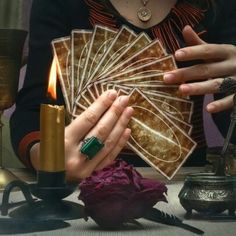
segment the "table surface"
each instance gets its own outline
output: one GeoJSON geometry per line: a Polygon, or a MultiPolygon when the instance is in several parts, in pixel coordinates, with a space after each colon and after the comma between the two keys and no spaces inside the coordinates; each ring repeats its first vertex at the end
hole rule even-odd
{"type": "MultiPolygon", "coordinates": [[[[163,203],[161,202],[156,205],[157,208],[167,213],[172,214],[184,220],[184,223],[194,226],[204,231],[206,236],[216,236],[214,235],[227,236],[236,235],[236,227],[235,220],[228,221],[210,220],[200,219],[196,217],[188,220],[184,218],[186,212],[179,203],[178,194],[183,185],[183,180],[186,174],[202,171],[202,168],[191,168],[183,167],[171,181],[166,180],[154,170],[151,168],[145,167],[143,168],[137,168],[140,173],[145,177],[163,180],[166,182],[168,189],[168,203],[163,203]]],[[[186,236],[195,234],[183,229],[177,227],[151,222],[144,219],[138,219],[138,221],[143,227],[127,227],[119,231],[106,231],[101,229],[90,219],[86,222],[84,219],[68,220],[65,222],[69,223],[69,227],[49,231],[29,232],[27,235],[54,235],[52,236],[67,235],[67,236],[74,235],[76,236],[81,235],[85,236],[88,235],[104,236],[102,235],[132,235],[139,236],[137,235],[154,236],[168,236],[170,235],[177,236],[181,235],[186,236]]],[[[22,180],[29,182],[35,182],[35,176],[31,174],[24,169],[15,169],[11,171],[22,180]]],[[[22,193],[18,191],[13,191],[10,196],[10,202],[15,202],[24,200],[22,193]]],[[[79,192],[76,191],[65,199],[66,200],[79,203],[78,198],[79,192]]],[[[0,202],[2,202],[2,193],[0,193],[0,202]]],[[[1,225],[0,228],[0,235],[5,235],[1,231],[1,225]]],[[[24,234],[19,234],[15,231],[14,234],[21,235],[26,235],[24,234]]],[[[6,218],[5,216],[0,218],[6,218]]]]}

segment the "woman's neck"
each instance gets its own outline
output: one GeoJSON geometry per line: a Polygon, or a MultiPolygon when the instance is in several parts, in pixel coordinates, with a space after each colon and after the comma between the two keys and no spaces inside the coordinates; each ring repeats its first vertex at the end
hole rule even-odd
{"type": "Polygon", "coordinates": [[[165,19],[165,18],[169,13],[174,5],[176,4],[177,0],[164,0],[166,1],[160,0],[110,0],[111,3],[118,12],[123,17],[130,23],[140,28],[146,29],[151,27],[159,23],[165,19]]]}

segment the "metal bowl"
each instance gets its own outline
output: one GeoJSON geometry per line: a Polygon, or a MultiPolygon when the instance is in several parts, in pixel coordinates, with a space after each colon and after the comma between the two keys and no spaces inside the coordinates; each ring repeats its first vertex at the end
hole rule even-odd
{"type": "Polygon", "coordinates": [[[178,196],[181,204],[187,212],[186,216],[192,216],[192,209],[202,214],[213,215],[221,213],[228,209],[229,215],[235,215],[236,205],[236,177],[232,176],[217,176],[212,173],[194,173],[196,174],[191,174],[186,177],[184,184],[178,196]]]}

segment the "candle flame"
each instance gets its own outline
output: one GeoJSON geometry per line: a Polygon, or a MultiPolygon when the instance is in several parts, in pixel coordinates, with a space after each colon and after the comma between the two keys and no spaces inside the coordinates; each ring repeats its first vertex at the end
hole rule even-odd
{"type": "Polygon", "coordinates": [[[56,100],[57,95],[56,94],[56,90],[57,74],[57,61],[55,56],[54,56],[51,67],[49,77],[48,89],[47,92],[48,90],[48,95],[52,98],[56,100]]]}

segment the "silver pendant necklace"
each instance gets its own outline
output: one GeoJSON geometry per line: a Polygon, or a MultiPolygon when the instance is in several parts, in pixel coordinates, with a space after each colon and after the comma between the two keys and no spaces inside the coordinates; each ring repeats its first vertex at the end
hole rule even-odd
{"type": "Polygon", "coordinates": [[[149,21],[150,20],[152,16],[152,12],[151,11],[147,6],[147,5],[149,1],[150,0],[141,0],[141,1],[143,5],[142,8],[141,6],[137,12],[137,15],[140,21],[145,22],[149,21]]]}

